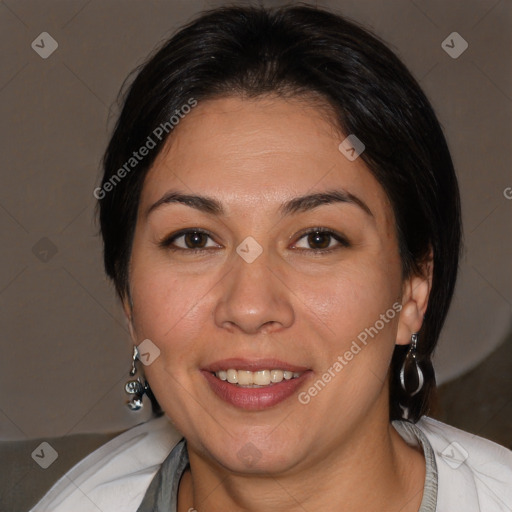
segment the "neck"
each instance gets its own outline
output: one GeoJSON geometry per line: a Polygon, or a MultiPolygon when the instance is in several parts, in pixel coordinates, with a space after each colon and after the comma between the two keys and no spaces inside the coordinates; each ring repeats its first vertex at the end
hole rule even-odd
{"type": "Polygon", "coordinates": [[[405,512],[417,512],[422,499],[425,474],[425,460],[422,452],[407,445],[389,422],[387,415],[377,414],[376,418],[368,417],[363,424],[358,424],[350,434],[321,450],[313,450],[308,460],[301,461],[296,467],[282,474],[244,475],[232,473],[211,459],[207,459],[189,446],[190,469],[181,480],[178,497],[178,512],[198,511],[219,512],[225,510],[256,512],[271,510],[275,512],[302,512],[306,510],[330,510],[343,508],[344,512],[381,511],[383,503],[389,509],[405,512]]]}

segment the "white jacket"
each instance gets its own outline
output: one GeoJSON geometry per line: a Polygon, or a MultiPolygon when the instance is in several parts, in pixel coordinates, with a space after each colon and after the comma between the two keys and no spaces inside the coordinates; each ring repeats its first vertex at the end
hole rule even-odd
{"type": "MultiPolygon", "coordinates": [[[[91,453],[60,478],[30,512],[91,512],[99,510],[103,512],[136,512],[150,483],[163,461],[182,436],[174,429],[165,415],[131,428],[91,453]]],[[[488,440],[466,432],[428,417],[423,417],[416,424],[423,432],[432,446],[438,471],[437,512],[512,512],[512,451],[488,440]]]]}

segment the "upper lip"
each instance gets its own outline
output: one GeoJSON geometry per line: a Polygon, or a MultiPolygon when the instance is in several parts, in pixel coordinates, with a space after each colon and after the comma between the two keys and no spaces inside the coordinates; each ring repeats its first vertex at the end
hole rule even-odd
{"type": "Polygon", "coordinates": [[[211,372],[214,372],[231,369],[251,371],[270,370],[277,369],[294,372],[303,372],[309,369],[306,367],[292,364],[276,359],[257,359],[235,358],[231,358],[227,359],[219,360],[205,366],[201,369],[211,372]]]}

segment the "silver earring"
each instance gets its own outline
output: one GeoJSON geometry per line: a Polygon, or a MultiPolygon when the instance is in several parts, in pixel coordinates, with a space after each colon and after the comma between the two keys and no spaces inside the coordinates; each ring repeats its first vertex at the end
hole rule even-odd
{"type": "Polygon", "coordinates": [[[416,351],[418,338],[418,333],[413,333],[411,337],[411,345],[409,350],[405,358],[402,366],[400,372],[400,379],[401,385],[403,390],[408,393],[411,397],[416,395],[422,388],[424,384],[424,377],[421,369],[418,364],[416,351]],[[418,384],[416,389],[412,393],[408,391],[405,382],[405,367],[408,360],[412,360],[416,371],[418,384]]]}
{"type": "MultiPolygon", "coordinates": [[[[128,394],[133,395],[131,399],[127,402],[127,406],[133,411],[139,410],[143,408],[143,396],[148,393],[149,385],[145,378],[138,377],[137,379],[126,382],[125,387],[125,392],[128,394]]],[[[133,377],[137,371],[136,364],[136,360],[139,359],[140,352],[135,344],[132,357],[132,367],[129,373],[133,377]]]]}

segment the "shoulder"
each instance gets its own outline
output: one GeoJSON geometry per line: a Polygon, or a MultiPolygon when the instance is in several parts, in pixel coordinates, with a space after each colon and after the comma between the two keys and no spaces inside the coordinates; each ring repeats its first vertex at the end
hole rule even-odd
{"type": "Polygon", "coordinates": [[[147,488],[165,458],[182,437],[173,427],[167,417],[163,415],[129,429],[88,455],[58,480],[40,501],[29,512],[70,512],[88,512],[95,507],[103,512],[135,512],[142,499],[147,488]]]}
{"type": "Polygon", "coordinates": [[[429,417],[423,417],[415,424],[423,431],[434,451],[438,474],[438,512],[447,512],[455,510],[484,510],[488,512],[512,510],[512,451],[503,446],[486,439],[441,422],[429,417]]]}

